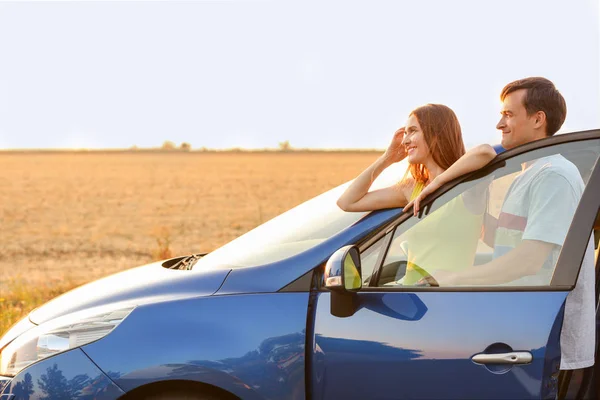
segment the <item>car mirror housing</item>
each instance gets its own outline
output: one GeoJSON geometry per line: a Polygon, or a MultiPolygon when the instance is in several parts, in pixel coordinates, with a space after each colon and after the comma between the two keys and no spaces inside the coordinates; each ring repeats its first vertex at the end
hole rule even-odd
{"type": "Polygon", "coordinates": [[[362,285],[361,274],[360,254],[357,247],[353,245],[349,245],[341,248],[332,255],[326,263],[324,276],[325,286],[327,289],[338,292],[355,292],[361,289],[362,285]]]}

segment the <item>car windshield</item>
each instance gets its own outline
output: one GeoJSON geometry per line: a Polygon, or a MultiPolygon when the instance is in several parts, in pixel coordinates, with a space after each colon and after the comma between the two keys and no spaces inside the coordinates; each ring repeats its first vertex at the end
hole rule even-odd
{"type": "MultiPolygon", "coordinates": [[[[291,257],[307,250],[319,244],[350,226],[367,214],[367,212],[344,212],[337,206],[336,201],[352,181],[350,181],[305,202],[259,226],[200,259],[193,269],[200,269],[241,268],[262,265],[282,260],[291,257]]],[[[385,170],[377,179],[372,186],[371,190],[390,186],[400,181],[404,175],[407,165],[405,161],[393,165],[385,170]]]]}

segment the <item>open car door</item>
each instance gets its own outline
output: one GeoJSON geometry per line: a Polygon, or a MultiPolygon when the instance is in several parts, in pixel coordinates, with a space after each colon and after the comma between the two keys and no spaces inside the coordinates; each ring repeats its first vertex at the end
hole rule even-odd
{"type": "MultiPolygon", "coordinates": [[[[600,165],[597,161],[600,153],[600,130],[551,137],[504,152],[484,169],[441,188],[426,204],[420,216],[403,215],[360,244],[363,286],[356,294],[356,308],[349,317],[336,316],[336,293],[320,290],[316,304],[314,345],[310,364],[312,399],[348,398],[397,399],[554,399],[558,390],[557,384],[560,361],[560,336],[566,299],[578,280],[584,256],[589,258],[592,228],[600,207],[600,165]],[[456,218],[444,216],[444,209],[475,191],[485,194],[485,214],[498,220],[507,194],[525,168],[544,158],[564,160],[573,166],[586,187],[574,212],[569,215],[563,243],[555,248],[556,258],[536,274],[509,282],[491,285],[456,285],[440,287],[417,287],[409,272],[411,252],[427,243],[430,256],[441,262],[462,257],[451,252],[458,247],[473,248],[468,267],[473,268],[494,258],[494,249],[486,240],[486,235],[478,235],[473,243],[464,244],[460,240],[473,240],[472,236],[463,232],[456,218]]],[[[540,211],[548,219],[565,220],[561,204],[540,211]]],[[[517,231],[523,220],[514,219],[504,222],[509,233],[503,240],[511,241],[511,231],[517,231]]]]}

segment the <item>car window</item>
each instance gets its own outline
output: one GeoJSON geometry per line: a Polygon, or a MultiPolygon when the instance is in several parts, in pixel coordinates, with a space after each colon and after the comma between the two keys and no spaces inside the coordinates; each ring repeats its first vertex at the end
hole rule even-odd
{"type": "Polygon", "coordinates": [[[371,278],[373,271],[376,266],[381,260],[385,247],[387,235],[385,237],[379,240],[373,244],[368,248],[361,253],[361,274],[363,285],[366,285],[370,283],[371,278]]]}
{"type": "Polygon", "coordinates": [[[474,286],[478,285],[521,286],[549,286],[567,232],[583,191],[600,153],[600,141],[594,140],[562,144],[526,153],[507,160],[505,165],[485,176],[462,183],[435,200],[430,212],[423,218],[411,218],[397,227],[379,273],[378,287],[399,287],[429,284],[436,275],[440,277],[440,286],[474,286]],[[523,245],[520,250],[530,249],[541,256],[521,259],[526,265],[509,275],[487,279],[477,268],[494,260],[509,260],[507,254],[523,245]],[[443,284],[444,279],[448,279],[449,284],[443,284]]]}

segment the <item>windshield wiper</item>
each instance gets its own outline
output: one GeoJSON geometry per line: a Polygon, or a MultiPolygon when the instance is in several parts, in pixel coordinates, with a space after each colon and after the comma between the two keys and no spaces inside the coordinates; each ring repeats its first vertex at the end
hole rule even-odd
{"type": "Polygon", "coordinates": [[[191,270],[198,260],[200,260],[204,255],[205,257],[206,253],[204,254],[194,254],[183,258],[175,263],[171,266],[170,265],[169,269],[184,270],[191,270]]]}

